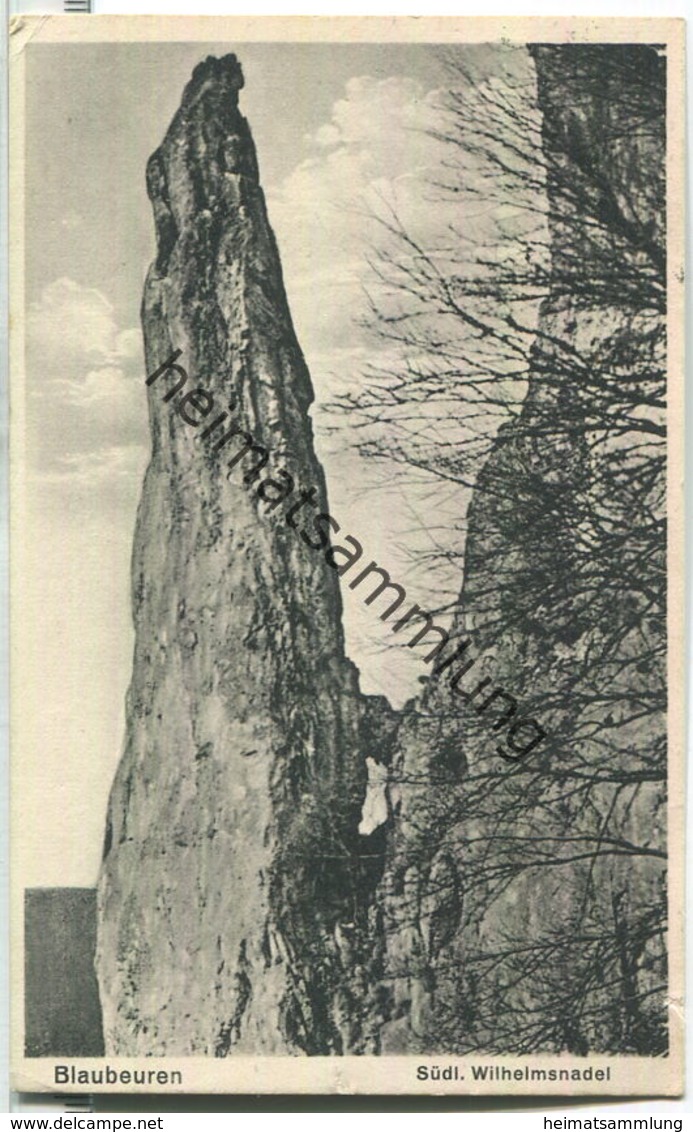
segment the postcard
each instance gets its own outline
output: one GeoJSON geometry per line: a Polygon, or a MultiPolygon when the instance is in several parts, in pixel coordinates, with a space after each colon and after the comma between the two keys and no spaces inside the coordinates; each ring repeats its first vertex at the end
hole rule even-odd
{"type": "Polygon", "coordinates": [[[16,16],[11,29],[12,1087],[31,1092],[677,1095],[683,1087],[683,540],[683,20],[234,17],[16,16]]]}

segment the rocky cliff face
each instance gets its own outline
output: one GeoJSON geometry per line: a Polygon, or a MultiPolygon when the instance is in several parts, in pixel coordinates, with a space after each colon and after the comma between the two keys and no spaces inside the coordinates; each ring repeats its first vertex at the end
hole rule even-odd
{"type": "Polygon", "coordinates": [[[666,1048],[665,845],[666,716],[664,362],[664,62],[653,48],[534,47],[552,252],[522,412],[500,432],[478,480],[468,519],[464,585],[454,636],[473,639],[478,660],[453,687],[442,673],[402,723],[397,773],[402,779],[402,809],[380,895],[392,999],[382,1034],[385,1049],[660,1053],[666,1048]],[[513,702],[502,695],[484,708],[488,695],[499,690],[518,698],[515,719],[537,720],[547,737],[532,745],[538,730],[527,723],[510,748],[496,725],[513,702]]]}
{"type": "Polygon", "coordinates": [[[402,715],[393,769],[399,800],[395,821],[381,825],[384,771],[372,760],[373,796],[366,807],[366,756],[390,747],[398,721],[384,702],[360,696],[355,668],[345,659],[337,578],[324,559],[329,523],[305,525],[290,508],[313,488],[313,514],[329,512],[311,433],[309,376],[292,328],[248,127],[237,107],[242,74],[234,56],[202,62],[147,173],[159,244],[142,302],[153,448],[137,522],[132,578],[136,644],[124,751],[111,796],[99,890],[98,972],[107,1053],[129,1055],[393,1052],[446,1050],[663,1052],[665,712],[664,557],[664,405],[663,62],[652,48],[533,48],[541,111],[551,253],[523,411],[501,430],[474,491],[455,641],[474,640],[473,666],[464,652],[402,715]]]}
{"type": "Polygon", "coordinates": [[[288,312],[277,249],[266,215],[253,142],[237,104],[243,76],[235,57],[209,58],[197,67],[163,143],[151,158],[146,175],[157,231],[157,257],[147,276],[142,309],[148,375],[154,375],[176,352],[179,369],[165,368],[148,387],[152,450],[138,514],[132,565],[133,610],[136,638],[125,747],[110,798],[103,863],[98,889],[99,927],[97,964],[107,1052],[122,1055],[341,1052],[367,1041],[360,1029],[359,984],[349,974],[357,965],[363,894],[370,882],[360,860],[358,826],[367,778],[360,740],[370,706],[359,694],[356,670],[345,658],[337,577],[319,554],[321,533],[288,513],[302,490],[313,491],[313,512],[329,512],[323,474],[314,452],[310,419],[311,383],[288,312]],[[227,419],[205,438],[202,434],[224,411],[227,419]]]}

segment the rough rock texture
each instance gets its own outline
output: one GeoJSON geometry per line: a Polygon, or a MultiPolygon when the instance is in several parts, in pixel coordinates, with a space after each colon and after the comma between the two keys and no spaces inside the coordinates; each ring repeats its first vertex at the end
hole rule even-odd
{"type": "MultiPolygon", "coordinates": [[[[664,233],[664,62],[653,48],[534,47],[541,110],[551,245],[550,273],[531,362],[527,399],[517,420],[503,427],[478,481],[468,518],[464,587],[454,636],[473,639],[475,664],[452,689],[446,672],[430,682],[420,703],[412,705],[400,731],[401,811],[380,893],[390,1017],[382,1025],[383,1050],[468,1050],[662,1053],[666,1048],[666,899],[664,883],[666,756],[664,233]],[[499,688],[517,697],[523,717],[538,720],[548,736],[522,757],[508,748],[497,725],[510,700],[483,707],[487,694],[499,688]]],[[[528,726],[520,752],[537,732],[528,726]]]]}
{"type": "Polygon", "coordinates": [[[271,454],[264,469],[237,438],[220,450],[180,413],[170,371],[148,387],[153,450],[137,522],[132,578],[136,642],[125,748],[111,795],[99,892],[98,972],[107,1053],[124,1055],[458,1051],[665,1051],[664,865],[665,729],[663,358],[664,343],[663,60],[649,47],[535,47],[548,195],[551,262],[522,412],[500,434],[475,487],[455,640],[474,639],[474,665],[464,672],[465,655],[406,707],[397,738],[395,823],[375,824],[387,809],[381,765],[369,766],[372,792],[366,806],[366,755],[387,755],[397,720],[384,702],[361,696],[355,669],[345,658],[337,580],[311,527],[312,548],[289,523],[288,510],[300,489],[315,487],[319,511],[327,512],[325,485],[311,442],[309,377],[292,328],[248,129],[236,105],[243,77],[233,55],[199,65],[147,174],[159,241],[142,302],[148,375],[178,351],[189,382],[213,394],[216,413],[233,406],[231,421],[271,454]],[[482,707],[487,692],[500,689],[522,701],[514,752],[499,721],[508,700],[482,707]],[[289,476],[297,487],[289,500],[280,499],[289,476]]]}
{"type": "Polygon", "coordinates": [[[163,143],[148,162],[147,181],[156,224],[158,253],[146,280],[142,312],[149,376],[176,351],[190,380],[176,399],[163,401],[175,382],[169,372],[148,387],[152,450],[138,515],[132,566],[133,609],[136,637],[125,746],[110,800],[100,886],[97,966],[108,1054],[169,1055],[346,1051],[367,1041],[360,1031],[358,940],[371,865],[360,860],[357,830],[367,777],[361,748],[363,719],[379,707],[359,695],[356,669],[345,659],[337,578],[317,548],[306,545],[285,515],[301,489],[314,487],[318,510],[328,512],[323,473],[314,452],[310,419],[311,383],[289,316],[276,244],[268,223],[252,139],[237,104],[243,76],[234,55],[198,65],[163,143]],[[229,469],[243,444],[238,437],[215,452],[221,429],[207,439],[175,410],[181,396],[199,385],[215,398],[207,423],[232,404],[231,421],[271,454],[265,470],[254,475],[259,457],[250,451],[229,469]],[[278,505],[289,474],[297,486],[291,501],[278,505]]]}

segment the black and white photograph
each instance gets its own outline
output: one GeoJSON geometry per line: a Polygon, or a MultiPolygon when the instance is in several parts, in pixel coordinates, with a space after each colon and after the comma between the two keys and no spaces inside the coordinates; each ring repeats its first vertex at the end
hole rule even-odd
{"type": "Polygon", "coordinates": [[[683,650],[682,460],[683,446],[683,21],[665,19],[240,18],[16,16],[11,31],[11,520],[13,1088],[54,1093],[137,1092],[676,1095],[682,1090],[683,650]]]}

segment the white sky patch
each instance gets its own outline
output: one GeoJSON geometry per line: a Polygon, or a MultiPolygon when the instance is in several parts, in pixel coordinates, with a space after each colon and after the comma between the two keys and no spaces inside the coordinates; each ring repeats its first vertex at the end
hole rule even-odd
{"type": "MultiPolygon", "coordinates": [[[[441,337],[449,350],[444,364],[427,353],[407,352],[369,327],[370,302],[396,316],[410,308],[411,298],[376,273],[381,248],[393,248],[392,229],[402,228],[413,240],[410,256],[413,268],[421,261],[420,248],[448,277],[458,271],[484,272],[483,259],[495,264],[519,253],[513,237],[525,226],[539,223],[531,212],[489,199],[488,186],[498,181],[497,167],[434,136],[446,132],[445,91],[400,74],[383,79],[361,74],[348,80],[327,121],[305,138],[312,150],[269,195],[268,208],[281,251],[291,311],[316,389],[316,444],[327,473],[331,510],[347,532],[364,543],[364,563],[374,559],[402,584],[411,600],[432,611],[453,607],[459,593],[470,488],[393,461],[375,462],[358,457],[355,419],[345,413],[340,423],[323,408],[334,396],[362,388],[365,379],[398,382],[411,364],[421,370],[450,369],[449,396],[397,406],[381,416],[380,434],[386,448],[389,428],[410,435],[416,453],[423,447],[450,461],[459,446],[483,459],[488,438],[507,417],[502,411],[481,413],[465,383],[475,365],[466,327],[431,309],[418,325],[422,348],[441,337]],[[458,192],[444,192],[439,182],[450,178],[443,168],[450,163],[458,192]],[[479,445],[469,443],[479,433],[479,445]]],[[[386,695],[398,706],[417,689],[417,680],[428,672],[419,655],[395,644],[374,607],[364,608],[361,595],[350,590],[348,574],[342,581],[348,651],[361,667],[363,690],[386,695]]],[[[495,380],[518,360],[497,358],[495,380]]],[[[511,65],[520,70],[529,67],[528,58],[515,52],[511,65]]],[[[515,381],[507,392],[512,406],[523,391],[515,381]]],[[[399,262],[406,261],[406,249],[400,242],[395,253],[399,262]]]]}
{"type": "MultiPolygon", "coordinates": [[[[359,457],[351,419],[345,415],[341,423],[323,408],[337,394],[362,387],[367,370],[397,373],[402,364],[402,351],[368,329],[369,301],[383,292],[371,265],[387,235],[383,224],[396,214],[424,248],[450,242],[450,226],[461,219],[457,202],[441,203],[433,183],[444,151],[430,132],[441,124],[443,93],[405,75],[379,79],[363,74],[346,81],[343,95],[333,103],[329,119],[306,137],[312,151],[268,195],[269,217],[278,239],[292,315],[316,389],[316,445],[327,474],[331,510],[346,532],[363,542],[365,563],[373,559],[392,573],[414,602],[435,609],[445,591],[450,598],[459,590],[460,561],[444,562],[442,571],[417,567],[415,547],[429,549],[428,524],[449,531],[462,519],[466,499],[450,500],[449,486],[403,467],[376,465],[359,457]]],[[[348,651],[360,666],[364,691],[385,694],[397,705],[417,690],[417,679],[427,671],[416,651],[396,646],[374,607],[364,607],[362,595],[349,589],[346,575],[342,585],[348,651]]]]}
{"type": "Polygon", "coordinates": [[[292,312],[304,351],[324,356],[332,346],[346,347],[360,335],[356,323],[364,311],[364,289],[371,281],[367,258],[379,236],[376,220],[384,201],[397,205],[405,215],[416,212],[420,215],[425,183],[439,157],[439,144],[426,133],[435,125],[439,92],[426,90],[421,82],[401,75],[379,80],[369,76],[356,76],[347,82],[344,96],[334,103],[330,119],[307,138],[313,149],[268,196],[270,219],[276,233],[285,270],[292,312]]]}
{"type": "Polygon", "coordinates": [[[131,483],[135,478],[141,476],[146,466],[147,455],[145,449],[138,445],[112,445],[95,452],[67,454],[59,459],[54,470],[42,474],[39,478],[45,483],[62,483],[70,480],[72,485],[101,490],[115,479],[125,480],[131,483]]]}
{"type": "MultiPolygon", "coordinates": [[[[82,380],[55,379],[53,383],[64,396],[75,405],[97,409],[102,408],[110,410],[124,404],[129,407],[132,399],[132,391],[130,387],[133,378],[122,369],[111,366],[106,366],[88,371],[82,380]]],[[[138,395],[142,391],[138,389],[138,395]]]]}
{"type": "Polygon", "coordinates": [[[39,350],[52,353],[57,361],[64,363],[65,359],[75,357],[98,359],[108,363],[136,356],[141,338],[138,328],[121,330],[116,323],[112,304],[100,291],[83,286],[64,276],[44,287],[39,301],[31,304],[28,314],[28,331],[30,342],[39,350]]]}
{"type": "Polygon", "coordinates": [[[38,301],[31,305],[28,316],[27,355],[32,426],[35,442],[31,449],[33,469],[47,486],[86,487],[90,476],[102,493],[102,506],[109,507],[109,484],[115,488],[120,501],[123,479],[129,476],[135,491],[147,449],[147,411],[142,389],[143,366],[141,330],[119,327],[110,300],[101,292],[63,276],[45,286],[38,301]],[[55,427],[56,416],[60,421],[60,429],[55,427]]]}

